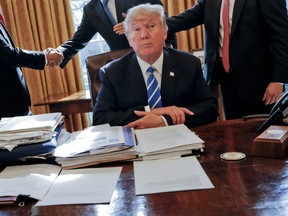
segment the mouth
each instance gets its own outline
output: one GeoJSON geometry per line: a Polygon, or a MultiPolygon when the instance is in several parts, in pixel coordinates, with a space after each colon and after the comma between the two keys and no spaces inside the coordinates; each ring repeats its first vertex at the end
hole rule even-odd
{"type": "Polygon", "coordinates": [[[147,44],[142,44],[141,47],[145,48],[150,47],[154,44],[150,43],[145,43],[147,44]]]}

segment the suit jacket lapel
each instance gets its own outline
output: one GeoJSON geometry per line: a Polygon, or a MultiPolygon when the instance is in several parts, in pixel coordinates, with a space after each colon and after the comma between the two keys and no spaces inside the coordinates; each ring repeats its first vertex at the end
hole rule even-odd
{"type": "Polygon", "coordinates": [[[106,25],[111,25],[112,27],[112,24],[104,9],[101,1],[99,0],[98,1],[94,1],[95,3],[95,11],[96,15],[98,18],[98,19],[102,20],[101,23],[106,23],[106,25]]]}
{"type": "MultiPolygon", "coordinates": [[[[136,57],[136,56],[135,52],[131,58],[131,62],[130,60],[129,63],[127,71],[127,79],[129,83],[126,84],[129,85],[131,86],[131,94],[133,94],[135,98],[147,98],[147,91],[144,79],[143,78],[142,72],[136,57]]],[[[126,67],[125,64],[124,67],[126,67]]]]}
{"type": "Polygon", "coordinates": [[[208,3],[209,7],[207,7],[207,12],[205,13],[209,15],[209,17],[205,17],[207,20],[208,18],[210,22],[213,23],[211,27],[211,32],[213,32],[213,36],[215,41],[218,41],[219,33],[220,16],[221,4],[222,0],[216,0],[214,1],[209,1],[210,4],[209,5],[208,3]]]}
{"type": "Polygon", "coordinates": [[[130,7],[126,5],[130,4],[130,1],[128,0],[124,1],[126,0],[115,0],[115,4],[117,16],[118,23],[122,22],[123,20],[124,22],[124,16],[123,18],[122,13],[126,13],[128,8],[130,7]]]}
{"type": "Polygon", "coordinates": [[[178,71],[176,71],[176,64],[174,60],[167,49],[164,49],[164,56],[162,73],[161,88],[161,94],[162,102],[163,106],[168,106],[166,105],[172,104],[175,92],[177,81],[177,76],[178,71]]]}
{"type": "Polygon", "coordinates": [[[15,46],[13,42],[11,37],[10,36],[10,35],[2,23],[0,21],[0,32],[3,37],[6,41],[7,43],[14,47],[15,47],[15,46]]]}
{"type": "Polygon", "coordinates": [[[239,0],[235,1],[235,3],[233,12],[232,25],[231,30],[230,41],[231,39],[232,38],[238,23],[241,13],[243,9],[244,4],[246,0],[239,0]]]}

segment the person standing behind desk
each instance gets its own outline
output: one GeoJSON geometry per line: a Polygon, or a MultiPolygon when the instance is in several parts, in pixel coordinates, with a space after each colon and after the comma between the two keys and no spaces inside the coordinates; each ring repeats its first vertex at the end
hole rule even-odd
{"type": "Polygon", "coordinates": [[[284,0],[229,0],[229,7],[227,27],[228,39],[228,55],[225,55],[225,61],[227,56],[228,69],[224,69],[222,52],[223,38],[224,35],[222,14],[224,4],[224,0],[199,0],[194,6],[176,16],[172,16],[167,19],[167,23],[169,28],[169,32],[173,33],[192,28],[198,25],[204,24],[205,30],[205,63],[204,68],[205,78],[210,85],[220,84],[223,98],[223,102],[226,119],[241,118],[246,115],[269,113],[273,104],[280,98],[283,91],[283,83],[287,83],[288,79],[288,18],[284,0]]]}
{"type": "MultiPolygon", "coordinates": [[[[139,4],[146,3],[157,4],[162,5],[161,0],[108,0],[108,7],[110,11],[113,16],[114,21],[110,20],[107,14],[109,12],[105,12],[103,5],[104,0],[91,0],[84,6],[82,20],[77,30],[74,34],[73,38],[69,39],[57,48],[59,50],[63,53],[64,59],[60,65],[61,68],[64,68],[71,58],[87,45],[87,44],[91,39],[97,32],[102,36],[109,46],[111,51],[123,49],[130,47],[125,35],[119,35],[114,32],[113,27],[116,23],[120,23],[124,21],[123,13],[126,13],[127,10],[132,7],[139,4]]],[[[166,42],[172,45],[172,46],[176,47],[176,37],[174,33],[166,42]]]]}
{"type": "Polygon", "coordinates": [[[63,58],[62,54],[55,52],[46,53],[45,51],[31,51],[25,50],[15,47],[13,41],[3,23],[0,20],[0,89],[0,98],[1,102],[0,111],[0,119],[3,117],[9,117],[27,115],[31,113],[29,107],[31,103],[28,89],[25,82],[24,76],[22,72],[21,67],[26,67],[35,69],[42,70],[47,62],[51,67],[55,66],[59,64],[63,58]]]}
{"type": "Polygon", "coordinates": [[[191,127],[205,124],[216,120],[218,115],[218,106],[217,99],[204,79],[200,61],[198,58],[189,53],[166,47],[164,47],[168,29],[165,20],[164,9],[161,5],[142,4],[129,9],[124,23],[125,33],[130,45],[135,50],[122,57],[103,66],[100,71],[101,88],[100,88],[93,111],[93,125],[108,123],[112,126],[115,125],[132,127],[137,128],[145,128],[158,127],[175,124],[184,124],[191,127]],[[150,89],[153,93],[149,97],[150,89]],[[152,84],[148,83],[152,80],[152,84]]]}

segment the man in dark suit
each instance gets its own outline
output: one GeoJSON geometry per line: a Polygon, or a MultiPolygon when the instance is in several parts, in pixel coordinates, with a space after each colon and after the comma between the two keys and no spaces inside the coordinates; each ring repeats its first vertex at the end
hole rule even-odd
{"type": "Polygon", "coordinates": [[[217,99],[206,82],[202,73],[200,60],[194,56],[188,53],[167,47],[163,48],[167,35],[167,27],[163,7],[159,5],[141,4],[130,9],[124,22],[125,32],[130,45],[134,50],[119,59],[109,63],[100,70],[101,87],[96,102],[93,112],[93,125],[108,123],[111,125],[119,125],[137,128],[144,128],[157,127],[175,124],[185,124],[190,127],[196,126],[208,123],[217,120],[218,108],[217,99]],[[151,98],[157,95],[160,87],[160,93],[152,105],[149,101],[147,89],[153,86],[148,79],[153,74],[154,78],[153,80],[156,85],[151,98]],[[149,74],[146,69],[150,67],[154,68],[149,74]]]}
{"type": "MultiPolygon", "coordinates": [[[[64,59],[60,65],[63,69],[70,59],[82,49],[84,48],[94,35],[98,32],[102,36],[109,46],[111,51],[116,50],[124,49],[130,47],[125,35],[119,35],[115,33],[113,29],[114,23],[111,22],[104,9],[102,3],[100,3],[104,0],[90,0],[84,7],[82,19],[81,23],[78,28],[73,37],[62,44],[57,48],[62,51],[64,55],[64,59]]],[[[115,10],[117,17],[115,17],[117,23],[121,23],[124,19],[123,14],[130,8],[136,5],[144,3],[158,4],[162,5],[161,0],[115,0],[115,10]]],[[[173,46],[176,46],[176,38],[174,34],[166,41],[173,46]]]]}
{"type": "Polygon", "coordinates": [[[205,30],[205,67],[205,78],[210,85],[212,85],[220,83],[222,92],[224,109],[225,111],[226,119],[237,118],[241,118],[246,115],[265,113],[269,113],[272,104],[276,102],[281,96],[283,89],[283,83],[288,83],[288,22],[287,11],[285,8],[285,0],[230,0],[229,5],[230,12],[229,17],[230,34],[229,53],[228,57],[229,59],[230,68],[227,72],[223,67],[222,60],[223,22],[221,18],[223,9],[224,0],[199,0],[192,8],[188,9],[177,16],[172,16],[167,21],[170,33],[174,33],[182,30],[186,30],[194,27],[198,25],[204,24],[205,30]]]}
{"type": "Polygon", "coordinates": [[[39,51],[31,51],[25,50],[15,47],[15,46],[7,30],[0,20],[0,87],[0,98],[1,102],[0,111],[0,119],[3,117],[10,117],[17,116],[28,115],[30,111],[29,107],[31,102],[28,89],[26,85],[24,77],[22,71],[20,67],[25,67],[42,70],[47,62],[51,66],[55,66],[59,64],[63,58],[62,54],[56,52],[52,52],[48,53],[39,51]]]}

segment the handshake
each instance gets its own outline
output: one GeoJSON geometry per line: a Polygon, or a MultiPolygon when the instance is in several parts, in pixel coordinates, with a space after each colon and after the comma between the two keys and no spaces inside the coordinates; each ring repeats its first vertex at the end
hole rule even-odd
{"type": "Polygon", "coordinates": [[[48,48],[43,51],[45,53],[47,62],[46,61],[46,65],[53,68],[53,67],[58,66],[59,66],[64,58],[63,53],[59,50],[55,48],[48,48]]]}

